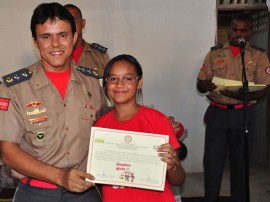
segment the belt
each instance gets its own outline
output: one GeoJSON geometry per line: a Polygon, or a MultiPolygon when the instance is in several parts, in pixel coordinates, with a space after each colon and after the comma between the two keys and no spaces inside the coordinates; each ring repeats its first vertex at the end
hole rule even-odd
{"type": "MultiPolygon", "coordinates": [[[[244,107],[244,104],[229,104],[227,105],[214,102],[210,102],[210,104],[216,107],[217,107],[225,109],[239,109],[244,107]]],[[[247,106],[251,106],[253,104],[248,103],[250,104],[245,105],[247,106]]]]}
{"type": "Polygon", "coordinates": [[[55,189],[57,188],[57,185],[46,182],[39,180],[28,178],[24,178],[20,180],[23,184],[27,184],[27,180],[30,186],[42,188],[55,189]]]}

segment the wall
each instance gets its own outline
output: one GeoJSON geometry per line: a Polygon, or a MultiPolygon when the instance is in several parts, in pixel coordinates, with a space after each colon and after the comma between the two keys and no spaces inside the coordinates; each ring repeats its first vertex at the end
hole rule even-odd
{"type": "MultiPolygon", "coordinates": [[[[204,142],[204,128],[202,120],[207,104],[205,97],[199,95],[196,90],[196,76],[202,64],[204,56],[210,47],[214,45],[216,28],[215,1],[211,0],[166,0],[102,0],[80,0],[73,2],[80,8],[87,23],[84,36],[87,41],[99,43],[109,48],[108,52],[111,57],[124,53],[132,54],[137,58],[143,67],[144,73],[143,104],[155,104],[155,108],[169,115],[175,116],[188,130],[188,136],[184,141],[188,148],[188,158],[182,163],[187,172],[197,172],[202,171],[202,162],[204,142]]],[[[30,19],[34,8],[43,1],[37,0],[18,1],[14,0],[5,1],[0,0],[0,11],[1,15],[0,22],[1,31],[0,44],[0,72],[1,76],[31,64],[40,57],[33,45],[30,30],[30,19]]],[[[63,0],[62,5],[71,2],[63,0]]]]}

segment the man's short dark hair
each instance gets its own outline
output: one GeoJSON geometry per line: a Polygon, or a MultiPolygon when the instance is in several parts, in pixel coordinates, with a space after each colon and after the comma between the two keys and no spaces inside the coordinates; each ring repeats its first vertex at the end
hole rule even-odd
{"type": "Polygon", "coordinates": [[[73,36],[76,31],[76,27],[74,18],[66,8],[60,4],[55,2],[51,3],[43,3],[37,6],[34,11],[31,20],[31,26],[30,26],[33,38],[36,39],[36,25],[40,24],[42,25],[43,24],[49,19],[53,21],[57,18],[59,18],[59,19],[67,22],[70,23],[73,36]]]}
{"type": "Polygon", "coordinates": [[[250,26],[250,29],[252,29],[253,24],[253,20],[250,14],[248,13],[237,13],[233,15],[231,19],[231,24],[232,26],[232,22],[236,20],[239,21],[245,21],[249,22],[250,26]]]}
{"type": "Polygon", "coordinates": [[[63,5],[67,8],[72,8],[77,10],[78,11],[81,18],[82,19],[83,19],[81,10],[76,6],[73,4],[65,4],[67,5],[63,5]]]}

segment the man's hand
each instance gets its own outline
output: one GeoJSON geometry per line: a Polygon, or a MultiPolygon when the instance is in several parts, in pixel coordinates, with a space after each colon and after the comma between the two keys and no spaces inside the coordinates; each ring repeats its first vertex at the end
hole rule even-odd
{"type": "Polygon", "coordinates": [[[200,91],[198,92],[205,93],[209,91],[214,91],[212,90],[216,89],[216,85],[214,83],[213,84],[211,80],[198,80],[197,83],[197,89],[200,91]]]}
{"type": "MultiPolygon", "coordinates": [[[[243,92],[242,94],[243,90],[241,89],[238,91],[221,90],[220,89],[220,93],[225,96],[228,97],[242,101],[243,101],[243,92]]],[[[252,92],[249,93],[249,100],[258,100],[262,99],[266,96],[268,91],[268,87],[264,88],[264,89],[252,92]]]]}
{"type": "Polygon", "coordinates": [[[240,91],[231,91],[227,89],[223,89],[225,90],[221,90],[219,91],[221,95],[222,94],[224,96],[238,100],[242,101],[243,99],[243,95],[238,92],[240,91]]]}
{"type": "Polygon", "coordinates": [[[95,177],[85,172],[81,171],[77,169],[70,169],[68,170],[63,170],[61,174],[61,186],[65,188],[67,190],[73,192],[83,192],[92,187],[95,185],[94,183],[87,181],[84,180],[87,178],[94,181],[95,177]]]}

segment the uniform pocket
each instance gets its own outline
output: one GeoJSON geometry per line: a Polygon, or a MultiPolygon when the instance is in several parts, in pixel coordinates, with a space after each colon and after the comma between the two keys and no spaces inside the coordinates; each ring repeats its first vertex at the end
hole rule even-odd
{"type": "Polygon", "coordinates": [[[96,122],[96,110],[87,108],[81,108],[80,113],[82,115],[80,115],[82,119],[86,120],[90,120],[94,122],[95,120],[96,122]]]}
{"type": "Polygon", "coordinates": [[[205,113],[204,118],[204,122],[206,125],[211,118],[215,109],[212,105],[209,105],[205,113]]]}
{"type": "Polygon", "coordinates": [[[223,74],[224,76],[225,70],[226,72],[225,65],[226,67],[225,61],[221,63],[214,63],[212,67],[213,73],[214,76],[221,77],[223,74]]]}
{"type": "Polygon", "coordinates": [[[80,111],[80,128],[87,139],[90,139],[90,133],[91,127],[96,120],[96,110],[94,109],[85,108],[81,108],[80,111]]]}
{"type": "Polygon", "coordinates": [[[41,147],[49,144],[53,141],[52,126],[53,122],[49,113],[44,113],[37,115],[33,115],[26,117],[24,117],[24,120],[28,137],[28,141],[35,147],[41,147]]]}
{"type": "Polygon", "coordinates": [[[253,64],[254,63],[246,65],[246,72],[247,80],[252,81],[254,81],[254,77],[255,67],[253,64]]]}

